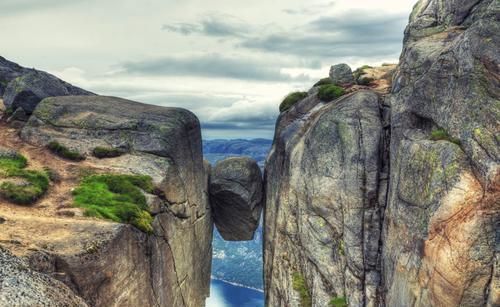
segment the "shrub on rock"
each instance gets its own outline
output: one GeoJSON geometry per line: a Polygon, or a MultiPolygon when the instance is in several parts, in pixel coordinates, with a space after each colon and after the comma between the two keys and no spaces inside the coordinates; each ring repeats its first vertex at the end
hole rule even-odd
{"type": "Polygon", "coordinates": [[[93,155],[99,159],[110,158],[118,157],[126,153],[126,151],[122,149],[118,148],[99,147],[95,147],[93,151],[93,155]]]}
{"type": "Polygon", "coordinates": [[[324,85],[319,88],[318,94],[318,98],[323,101],[328,102],[338,98],[342,96],[345,92],[343,88],[339,86],[332,84],[328,84],[330,85],[324,85]]]}
{"type": "Polygon", "coordinates": [[[289,109],[295,104],[301,100],[307,97],[307,92],[294,92],[287,95],[280,105],[279,109],[281,113],[282,112],[286,111],[289,109]]]}

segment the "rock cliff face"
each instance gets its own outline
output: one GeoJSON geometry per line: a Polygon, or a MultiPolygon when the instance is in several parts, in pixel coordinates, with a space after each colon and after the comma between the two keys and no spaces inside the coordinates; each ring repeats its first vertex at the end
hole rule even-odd
{"type": "MultiPolygon", "coordinates": [[[[195,116],[186,110],[151,106],[117,98],[96,96],[67,96],[44,99],[38,106],[21,132],[22,140],[12,141],[24,144],[21,151],[36,162],[58,164],[64,179],[62,184],[52,186],[47,197],[30,209],[1,203],[0,214],[4,220],[0,225],[0,242],[17,256],[25,259],[32,269],[51,278],[59,279],[89,306],[203,306],[209,292],[213,222],[208,197],[208,166],[203,162],[199,122],[195,116]],[[82,172],[141,174],[152,176],[156,194],[148,195],[149,211],[154,218],[152,235],[142,232],[130,225],[80,217],[79,213],[67,214],[71,207],[70,193],[75,176],[82,172]],[[85,161],[76,163],[62,160],[53,155],[44,161],[36,160],[48,154],[42,149],[52,140],[88,156],[85,161]],[[116,158],[98,159],[90,155],[97,146],[123,149],[124,154],[116,158]]],[[[21,303],[13,299],[12,304],[21,303]]]]}
{"type": "Polygon", "coordinates": [[[266,194],[264,256],[267,306],[336,306],[345,299],[349,306],[497,306],[500,302],[498,275],[498,225],[500,219],[498,157],[499,97],[499,1],[481,0],[460,1],[428,0],[417,2],[405,34],[404,49],[389,92],[351,87],[348,94],[332,102],[318,101],[315,88],[309,91],[309,96],[281,115],[278,120],[273,147],[267,161],[265,176],[266,194]]]}

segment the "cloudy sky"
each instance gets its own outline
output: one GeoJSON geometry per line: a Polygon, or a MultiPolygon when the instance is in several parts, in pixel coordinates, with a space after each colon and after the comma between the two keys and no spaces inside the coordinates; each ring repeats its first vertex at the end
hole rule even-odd
{"type": "Polygon", "coordinates": [[[404,28],[415,0],[254,0],[250,1],[230,0],[0,0],[0,55],[25,66],[48,71],[69,82],[102,95],[112,95],[164,106],[184,107],[196,113],[201,121],[205,138],[235,138],[272,137],[279,103],[286,94],[294,90],[307,90],[316,80],[328,75],[329,65],[345,61],[354,68],[366,64],[376,65],[385,62],[398,62],[404,28]]]}

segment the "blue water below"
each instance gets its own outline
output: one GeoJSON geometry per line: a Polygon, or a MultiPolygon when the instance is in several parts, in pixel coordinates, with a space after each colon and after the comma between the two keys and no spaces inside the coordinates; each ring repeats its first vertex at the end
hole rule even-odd
{"type": "Polygon", "coordinates": [[[264,293],[254,290],[229,284],[225,282],[217,280],[211,280],[211,295],[206,302],[206,307],[264,307],[264,293]]]}

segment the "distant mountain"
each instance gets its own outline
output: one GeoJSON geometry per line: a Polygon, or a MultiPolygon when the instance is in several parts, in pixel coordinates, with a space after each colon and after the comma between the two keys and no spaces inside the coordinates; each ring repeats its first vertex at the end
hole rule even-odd
{"type": "MultiPolygon", "coordinates": [[[[212,275],[214,278],[230,282],[257,289],[263,289],[263,270],[262,247],[262,226],[260,225],[255,234],[254,240],[243,242],[231,242],[223,240],[215,228],[214,233],[212,269],[212,275]]],[[[250,140],[238,139],[229,140],[218,139],[203,141],[203,147],[204,157],[212,164],[227,157],[234,156],[249,156],[256,160],[263,169],[265,161],[272,144],[272,140],[262,139],[254,139],[250,140]]]]}
{"type": "Polygon", "coordinates": [[[241,139],[234,139],[230,140],[220,139],[216,139],[212,140],[203,140],[203,150],[205,158],[211,163],[213,164],[220,160],[230,156],[249,156],[256,160],[261,168],[263,168],[267,155],[272,145],[272,140],[266,139],[253,139],[249,140],[241,139]]]}

